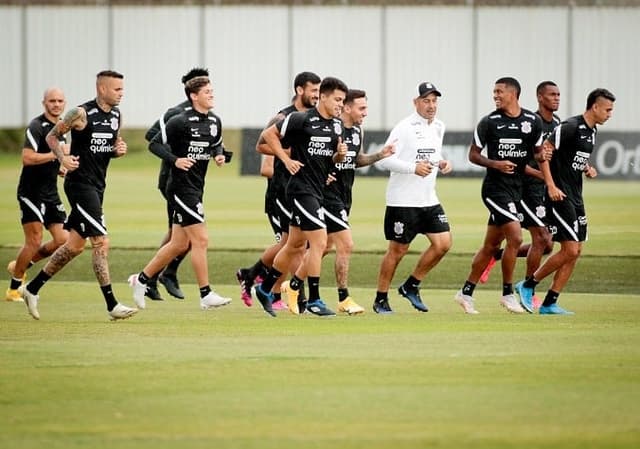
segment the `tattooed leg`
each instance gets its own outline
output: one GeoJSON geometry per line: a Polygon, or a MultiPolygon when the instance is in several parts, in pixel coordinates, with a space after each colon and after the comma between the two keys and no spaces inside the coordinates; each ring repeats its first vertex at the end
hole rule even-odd
{"type": "Polygon", "coordinates": [[[55,251],[51,256],[42,270],[51,277],[59,271],[84,250],[85,239],[74,231],[69,233],[69,237],[66,242],[55,251]]]}
{"type": "Polygon", "coordinates": [[[90,237],[90,241],[93,249],[92,256],[93,269],[100,287],[110,285],[110,278],[107,254],[108,256],[109,240],[107,236],[97,236],[95,237],[90,237]]]}

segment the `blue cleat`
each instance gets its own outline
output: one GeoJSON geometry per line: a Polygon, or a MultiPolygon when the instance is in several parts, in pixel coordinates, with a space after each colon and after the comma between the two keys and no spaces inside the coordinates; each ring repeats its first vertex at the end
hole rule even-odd
{"type": "Polygon", "coordinates": [[[524,284],[525,281],[519,281],[514,287],[515,291],[520,298],[520,303],[523,308],[529,313],[533,313],[534,309],[533,300],[534,293],[534,289],[532,288],[525,287],[524,284]]]}
{"type": "Polygon", "coordinates": [[[387,299],[385,299],[381,301],[375,300],[373,305],[373,309],[375,313],[380,314],[392,314],[393,310],[391,309],[387,299]]]}
{"type": "Polygon", "coordinates": [[[306,305],[306,310],[318,316],[335,316],[335,312],[329,309],[321,299],[317,299],[313,301],[308,301],[306,305]]]}
{"type": "Polygon", "coordinates": [[[539,314],[546,315],[574,315],[575,313],[571,311],[565,310],[555,303],[548,306],[541,306],[539,309],[539,314]]]}
{"type": "Polygon", "coordinates": [[[273,299],[273,294],[270,292],[263,292],[261,284],[256,284],[254,287],[256,295],[259,301],[265,312],[274,317],[277,316],[272,307],[273,299]]]}
{"type": "Polygon", "coordinates": [[[412,306],[417,310],[423,312],[428,312],[428,308],[422,301],[419,291],[420,290],[412,291],[405,289],[404,285],[401,285],[398,289],[398,293],[402,296],[409,300],[412,306]]]}

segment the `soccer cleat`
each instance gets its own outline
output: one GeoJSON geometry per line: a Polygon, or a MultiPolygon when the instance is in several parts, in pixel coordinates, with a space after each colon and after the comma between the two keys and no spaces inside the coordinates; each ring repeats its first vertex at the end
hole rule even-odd
{"type": "Polygon", "coordinates": [[[320,299],[315,299],[317,300],[307,302],[306,309],[309,312],[314,314],[318,316],[335,316],[335,312],[329,309],[324,302],[320,299]]]}
{"type": "Polygon", "coordinates": [[[539,310],[539,314],[544,315],[574,315],[575,313],[571,311],[565,310],[555,303],[548,306],[543,306],[545,305],[540,306],[539,310]]]}
{"type": "Polygon", "coordinates": [[[136,305],[139,309],[145,309],[146,305],[145,296],[147,289],[147,285],[140,282],[137,274],[133,274],[129,276],[128,281],[129,286],[133,289],[133,298],[136,305]]]}
{"type": "Polygon", "coordinates": [[[529,313],[533,313],[534,310],[533,299],[534,290],[531,288],[525,287],[524,284],[525,281],[521,281],[515,284],[514,288],[520,299],[520,303],[523,308],[529,313]]]}
{"type": "MultiPolygon", "coordinates": [[[[8,263],[7,268],[8,273],[12,276],[10,277],[14,277],[16,261],[17,260],[13,260],[8,263]]],[[[26,282],[27,276],[25,271],[21,279],[23,284],[26,282]]]]}
{"type": "Polygon", "coordinates": [[[174,297],[178,299],[184,299],[185,297],[184,293],[181,290],[176,276],[174,275],[161,274],[157,280],[162,284],[163,284],[169,294],[174,297]]]}
{"type": "Polygon", "coordinates": [[[338,312],[345,313],[349,315],[355,315],[364,313],[364,308],[353,301],[351,297],[348,297],[338,303],[338,312]]]}
{"type": "Polygon", "coordinates": [[[461,306],[466,314],[478,314],[479,312],[475,309],[473,297],[462,293],[462,290],[459,290],[454,297],[454,301],[461,306]]]}
{"type": "Polygon", "coordinates": [[[290,281],[284,281],[281,285],[281,292],[286,295],[286,300],[287,306],[290,312],[297,315],[304,309],[299,307],[298,300],[299,294],[299,290],[295,290],[290,287],[290,281]]]}
{"type": "Polygon", "coordinates": [[[108,311],[109,319],[112,321],[128,319],[130,317],[134,315],[138,312],[138,309],[129,307],[119,303],[110,311],[108,311]]]}
{"type": "Polygon", "coordinates": [[[509,311],[509,312],[519,314],[525,313],[525,310],[520,304],[517,300],[514,294],[503,295],[499,303],[509,311]]]}
{"type": "Polygon", "coordinates": [[[392,314],[393,310],[391,309],[387,298],[383,299],[385,300],[378,301],[380,300],[375,300],[373,304],[373,309],[375,313],[380,314],[392,314]]]}
{"type": "Polygon", "coordinates": [[[272,304],[272,309],[275,310],[287,310],[288,308],[284,301],[280,299],[281,300],[274,301],[272,304]]]}
{"type": "Polygon", "coordinates": [[[401,285],[398,289],[398,293],[402,296],[409,300],[412,306],[417,310],[423,312],[428,312],[428,308],[422,301],[420,295],[419,290],[413,291],[405,289],[404,285],[401,285]]]}
{"type": "Polygon", "coordinates": [[[299,297],[297,303],[297,309],[300,315],[301,314],[305,314],[306,312],[307,300],[299,297]]]}
{"type": "Polygon", "coordinates": [[[9,302],[23,302],[23,299],[18,289],[14,289],[8,288],[6,291],[5,300],[9,302]]]}
{"type": "Polygon", "coordinates": [[[152,281],[150,281],[147,285],[146,287],[145,296],[155,301],[162,301],[164,300],[161,295],[157,287],[157,283],[152,281]]]}
{"type": "Polygon", "coordinates": [[[26,286],[21,286],[18,290],[22,297],[29,313],[34,319],[39,320],[40,318],[39,312],[37,307],[38,307],[39,296],[31,293],[27,290],[26,286]]]}
{"type": "Polygon", "coordinates": [[[497,261],[493,256],[492,256],[489,262],[485,268],[479,279],[480,284],[481,283],[486,283],[488,280],[491,272],[497,261]]]}
{"type": "Polygon", "coordinates": [[[200,306],[202,310],[207,310],[209,309],[227,305],[232,301],[231,298],[219,296],[215,291],[210,291],[206,296],[200,299],[200,306]]]}
{"type": "Polygon", "coordinates": [[[236,278],[240,284],[241,292],[241,299],[247,307],[251,307],[252,303],[251,288],[253,284],[253,280],[251,280],[248,274],[248,270],[243,268],[239,268],[236,273],[236,278]]]}
{"type": "Polygon", "coordinates": [[[534,310],[538,310],[542,304],[543,301],[536,295],[534,293],[532,300],[534,310]]]}
{"type": "Polygon", "coordinates": [[[262,290],[262,284],[255,284],[253,288],[255,292],[256,296],[265,312],[274,317],[277,316],[272,307],[273,298],[273,294],[270,292],[266,292],[262,290]]]}

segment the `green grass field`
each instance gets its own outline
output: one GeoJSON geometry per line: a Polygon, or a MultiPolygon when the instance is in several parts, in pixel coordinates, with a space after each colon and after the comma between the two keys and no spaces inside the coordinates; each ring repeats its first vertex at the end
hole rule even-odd
{"type": "MultiPolygon", "coordinates": [[[[578,313],[573,317],[512,316],[498,307],[498,275],[476,292],[479,316],[465,316],[450,298],[467,275],[470,259],[485,233],[486,214],[478,196],[480,180],[440,179],[439,193],[453,227],[454,249],[426,281],[423,295],[433,310],[420,315],[394,293],[390,296],[395,315],[380,317],[369,311],[379,262],[386,245],[381,233],[385,179],[358,179],[352,221],[357,250],[351,274],[352,296],[368,308],[364,316],[323,319],[282,313],[272,320],[254,306],[248,310],[238,299],[232,271],[253,261],[272,238],[261,210],[264,181],[256,177],[238,177],[234,166],[219,171],[212,166],[205,203],[210,235],[210,274],[216,290],[235,298],[232,304],[216,311],[199,311],[190,267],[186,263],[181,273],[188,300],[155,302],[131,320],[110,324],[85,252],[41,291],[41,321],[31,320],[22,304],[0,303],[0,448],[424,448],[637,448],[640,444],[640,302],[638,274],[640,270],[640,184],[597,181],[585,185],[591,235],[574,277],[562,297],[562,304],[578,313]]],[[[113,249],[110,260],[116,294],[127,304],[131,303],[125,275],[140,269],[159,241],[165,228],[162,201],[155,188],[157,162],[144,154],[133,154],[112,164],[105,208],[113,249]]],[[[0,154],[0,263],[13,258],[22,239],[15,196],[19,158],[0,154]]],[[[336,303],[329,257],[324,266],[323,295],[330,306],[336,303]]],[[[395,284],[408,274],[424,243],[418,241],[397,272],[395,284]]]]}

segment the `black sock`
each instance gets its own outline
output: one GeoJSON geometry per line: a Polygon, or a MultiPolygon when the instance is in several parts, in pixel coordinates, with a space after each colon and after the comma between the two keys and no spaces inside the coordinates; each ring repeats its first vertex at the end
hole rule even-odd
{"type": "Polygon", "coordinates": [[[538,285],[539,281],[536,281],[533,276],[530,276],[526,278],[524,283],[523,284],[524,287],[529,288],[536,289],[534,288],[538,285]]]}
{"type": "Polygon", "coordinates": [[[257,277],[260,276],[264,278],[266,274],[268,271],[268,267],[263,263],[261,259],[258,259],[258,260],[253,266],[248,269],[248,273],[249,279],[253,280],[257,277]]]}
{"type": "Polygon", "coordinates": [[[558,299],[560,293],[550,290],[549,290],[546,295],[543,303],[542,306],[547,307],[552,305],[556,303],[558,299]]]}
{"type": "Polygon", "coordinates": [[[499,260],[501,260],[504,250],[503,248],[500,248],[493,256],[496,261],[499,260]]]}
{"type": "Polygon", "coordinates": [[[513,294],[513,284],[511,283],[504,283],[502,286],[502,295],[504,296],[508,295],[513,294]]]}
{"type": "Polygon", "coordinates": [[[199,289],[200,293],[200,297],[203,298],[208,295],[211,291],[211,289],[210,285],[205,285],[207,286],[201,287],[199,289]]]}
{"type": "Polygon", "coordinates": [[[300,285],[302,284],[303,280],[299,278],[294,274],[291,279],[289,284],[291,289],[297,291],[301,290],[300,289],[300,285]]]}
{"type": "Polygon", "coordinates": [[[118,303],[114,295],[111,284],[109,284],[104,286],[100,286],[100,288],[104,297],[107,307],[108,312],[113,310],[113,309],[118,303]]]}
{"type": "Polygon", "coordinates": [[[283,274],[273,267],[268,271],[268,272],[265,278],[262,283],[261,287],[262,291],[266,292],[270,292],[277,281],[283,274]]]}
{"type": "Polygon", "coordinates": [[[320,299],[319,290],[319,286],[320,278],[318,275],[317,277],[313,276],[308,276],[309,300],[310,301],[314,301],[318,299],[320,299]]]}
{"type": "Polygon", "coordinates": [[[306,300],[305,284],[304,280],[301,280],[300,283],[299,291],[298,302],[305,302],[306,300]]]}
{"type": "Polygon", "coordinates": [[[343,301],[349,297],[349,295],[348,288],[338,288],[338,295],[340,303],[342,301],[343,301]]]}
{"type": "Polygon", "coordinates": [[[406,291],[414,291],[418,290],[421,281],[416,278],[412,275],[410,275],[404,283],[403,286],[406,291]]]}
{"type": "Polygon", "coordinates": [[[475,290],[476,284],[472,283],[471,282],[467,280],[464,285],[462,289],[462,292],[464,295],[473,296],[474,290],[475,290]]]}
{"type": "Polygon", "coordinates": [[[375,302],[382,302],[386,300],[388,300],[388,292],[385,292],[377,291],[376,294],[375,302]]]}
{"type": "Polygon", "coordinates": [[[152,275],[148,280],[146,284],[149,286],[157,286],[157,284],[158,278],[160,273],[156,273],[153,277],[152,275]]]}
{"type": "Polygon", "coordinates": [[[143,271],[139,273],[138,277],[138,281],[142,284],[147,285],[149,282],[151,278],[148,276],[147,276],[143,271]]]}
{"type": "Polygon", "coordinates": [[[10,289],[15,290],[19,288],[22,283],[22,279],[17,279],[12,277],[10,281],[10,289]]]}
{"type": "Polygon", "coordinates": [[[273,302],[276,302],[281,300],[281,292],[274,292],[274,297],[273,302]]]}
{"type": "Polygon", "coordinates": [[[47,274],[42,269],[36,276],[26,287],[29,292],[35,295],[37,295],[39,291],[46,282],[52,277],[47,274]]]}
{"type": "Polygon", "coordinates": [[[184,260],[186,253],[175,257],[167,266],[163,271],[163,275],[168,277],[175,278],[177,275],[177,271],[182,260],[184,260]]]}

